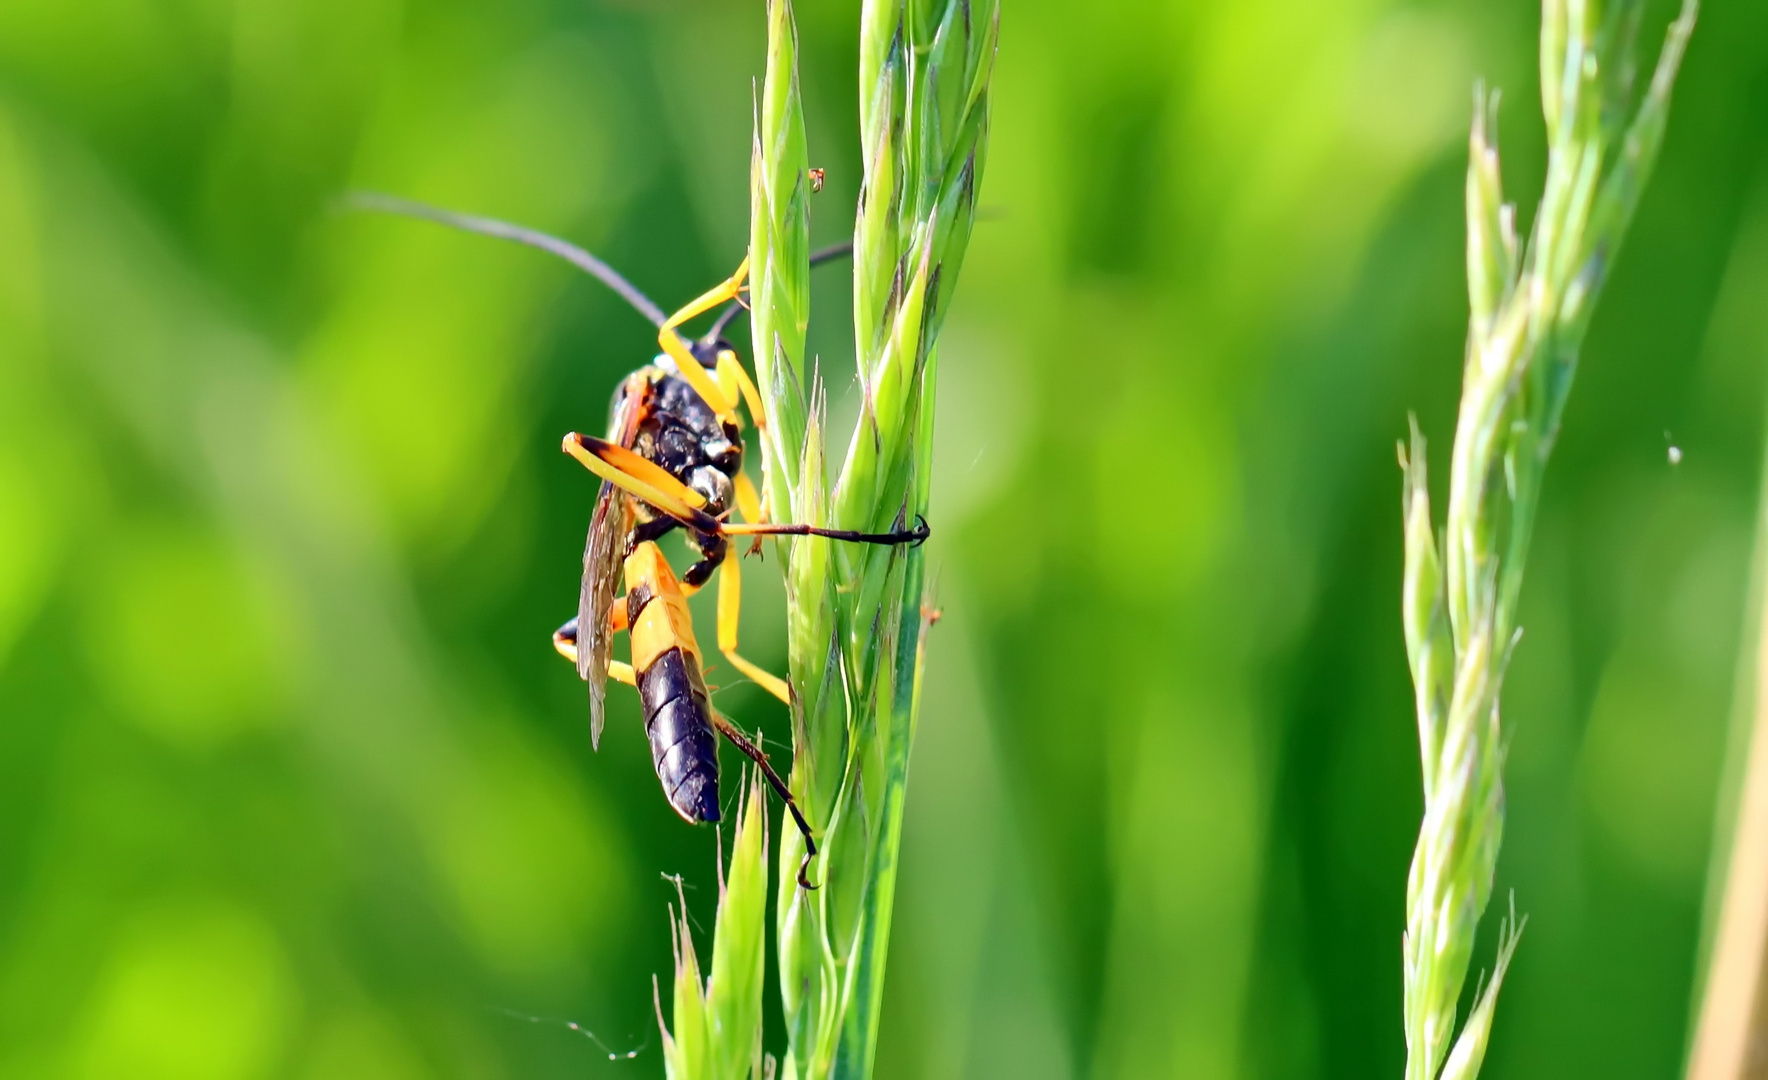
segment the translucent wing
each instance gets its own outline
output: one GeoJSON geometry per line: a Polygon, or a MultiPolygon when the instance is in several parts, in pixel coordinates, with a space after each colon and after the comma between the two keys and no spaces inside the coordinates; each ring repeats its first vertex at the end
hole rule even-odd
{"type": "MultiPolygon", "coordinates": [[[[597,746],[605,723],[605,694],[611,650],[610,616],[619,586],[624,559],[635,521],[635,508],[631,497],[615,485],[602,482],[586,541],[577,620],[577,660],[579,676],[589,685],[592,746],[597,746]]],[[[628,449],[633,445],[648,402],[650,382],[643,374],[636,373],[626,381],[613,409],[608,440],[628,449]]]]}
{"type": "Polygon", "coordinates": [[[586,542],[578,611],[577,663],[579,676],[588,683],[591,717],[591,743],[596,747],[605,724],[606,683],[611,655],[610,617],[617,592],[627,540],[634,520],[630,497],[612,484],[603,482],[586,542]]]}

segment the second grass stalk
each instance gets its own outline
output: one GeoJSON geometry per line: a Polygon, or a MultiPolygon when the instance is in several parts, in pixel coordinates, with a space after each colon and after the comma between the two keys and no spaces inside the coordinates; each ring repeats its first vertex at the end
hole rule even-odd
{"type": "Polygon", "coordinates": [[[1402,446],[1406,554],[1402,614],[1415,689],[1425,808],[1408,881],[1404,959],[1407,1080],[1471,1080],[1482,1066],[1497,996],[1522,929],[1513,914],[1500,927],[1497,963],[1457,1037],[1456,1015],[1481,917],[1490,897],[1504,821],[1500,687],[1516,637],[1516,607],[1547,459],[1555,439],[1589,319],[1662,143],[1672,87],[1697,14],[1697,0],[1685,0],[1642,99],[1635,103],[1634,57],[1644,0],[1544,0],[1542,12],[1540,75],[1550,154],[1543,197],[1526,250],[1518,242],[1515,207],[1504,200],[1495,140],[1496,96],[1478,92],[1467,182],[1469,331],[1449,485],[1447,524],[1440,536],[1432,527],[1423,438],[1414,427],[1409,450],[1402,446]]]}

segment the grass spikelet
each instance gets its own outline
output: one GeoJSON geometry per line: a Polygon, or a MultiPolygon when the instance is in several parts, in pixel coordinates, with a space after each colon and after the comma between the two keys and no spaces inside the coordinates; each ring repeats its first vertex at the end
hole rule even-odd
{"type": "Polygon", "coordinates": [[[721,875],[710,976],[703,981],[684,905],[672,914],[672,936],[675,954],[672,1005],[673,1029],[659,1017],[668,1080],[737,1080],[762,1074],[762,998],[765,970],[765,917],[768,886],[766,801],[759,773],[750,773],[738,812],[728,871],[721,875]]]}
{"type": "MultiPolygon", "coordinates": [[[[866,2],[861,17],[861,120],[865,174],[855,231],[854,289],[860,416],[836,481],[828,482],[823,388],[803,357],[808,314],[810,178],[797,73],[797,39],[789,0],[769,0],[766,72],[756,100],[751,179],[750,301],[757,384],[768,411],[762,442],[764,504],[773,518],[876,533],[904,528],[924,515],[928,505],[938,330],[951,298],[971,229],[987,134],[988,95],[999,18],[996,2],[866,2]]],[[[809,872],[818,889],[805,891],[795,881],[805,845],[795,829],[782,830],[777,911],[780,983],[789,1046],[779,1074],[788,1079],[869,1076],[875,1050],[904,800],[923,656],[923,558],[918,546],[868,547],[798,537],[774,542],[786,581],[793,729],[792,789],[823,851],[809,872]]],[[[670,1080],[726,1080],[762,1070],[759,995],[763,968],[761,796],[752,782],[718,911],[711,977],[703,982],[684,914],[676,917],[672,1028],[663,1033],[670,1080]]]]}
{"type": "Polygon", "coordinates": [[[1408,1080],[1473,1080],[1483,1059],[1498,993],[1522,928],[1513,914],[1503,926],[1498,962],[1457,1038],[1455,1008],[1464,986],[1477,928],[1489,900],[1504,821],[1500,688],[1516,635],[1516,606],[1541,485],[1590,316],[1661,145],[1672,86],[1697,15],[1697,0],[1685,0],[1641,101],[1634,103],[1633,59],[1643,0],[1544,0],[1541,37],[1542,97],[1550,143],[1546,183],[1532,234],[1519,259],[1514,207],[1504,200],[1495,135],[1497,96],[1477,92],[1467,182],[1469,334],[1443,533],[1434,531],[1429,504],[1424,440],[1415,428],[1401,455],[1406,559],[1401,613],[1416,694],[1425,806],[1408,882],[1404,1005],[1408,1080]]]}
{"type": "MultiPolygon", "coordinates": [[[[758,106],[752,182],[752,264],[755,340],[761,393],[775,411],[766,483],[774,515],[831,527],[877,532],[912,525],[927,509],[938,336],[968,243],[987,137],[988,96],[998,22],[996,3],[867,1],[861,9],[860,130],[865,170],[854,235],[854,297],[860,416],[832,486],[827,480],[821,388],[802,355],[808,261],[808,179],[790,3],[770,0],[768,61],[758,106]]],[[[793,788],[824,849],[810,873],[819,889],[803,891],[793,881],[804,845],[791,831],[782,832],[778,919],[781,988],[790,1044],[781,1075],[791,1078],[868,1076],[875,1046],[921,656],[922,555],[919,549],[861,546],[798,538],[777,545],[786,574],[794,730],[793,788]]]]}

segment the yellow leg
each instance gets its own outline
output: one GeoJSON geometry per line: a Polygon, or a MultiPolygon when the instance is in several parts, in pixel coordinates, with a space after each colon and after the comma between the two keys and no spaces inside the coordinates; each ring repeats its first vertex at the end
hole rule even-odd
{"type": "Polygon", "coordinates": [[[694,529],[708,533],[718,533],[723,526],[700,508],[706,504],[704,498],[663,469],[633,451],[594,437],[573,432],[564,437],[563,450],[601,478],[629,492],[661,512],[694,529]]]}
{"type": "Polygon", "coordinates": [[[615,680],[630,686],[636,686],[636,673],[629,663],[618,661],[610,661],[608,669],[609,676],[615,680]]]}
{"type": "MultiPolygon", "coordinates": [[[[767,505],[755,491],[755,484],[750,484],[750,478],[746,472],[739,472],[735,481],[737,492],[737,513],[743,514],[743,521],[756,521],[760,523],[767,520],[767,505]]],[[[757,536],[750,544],[750,556],[762,550],[762,537],[757,536]]]]}
{"type": "Polygon", "coordinates": [[[744,521],[754,523],[765,523],[766,519],[764,504],[746,474],[739,472],[734,481],[734,486],[737,508],[744,521]]]}
{"type": "MultiPolygon", "coordinates": [[[[732,388],[731,393],[742,397],[756,429],[765,436],[767,425],[766,411],[758,389],[738,360],[734,352],[726,350],[719,354],[717,371],[721,384],[732,388]]],[[[752,523],[766,523],[765,500],[759,497],[745,475],[739,473],[735,480],[738,509],[743,519],[752,523]]],[[[749,554],[756,554],[761,550],[762,542],[758,536],[749,547],[749,554]]]]}
{"type": "Polygon", "coordinates": [[[735,364],[735,354],[730,349],[720,348],[715,357],[713,377],[720,391],[726,400],[734,403],[741,398],[741,388],[728,369],[734,366],[740,368],[740,364],[735,364]]]}
{"type": "Polygon", "coordinates": [[[552,639],[556,651],[576,667],[578,656],[576,634],[576,620],[573,619],[555,632],[552,639]]]}
{"type": "MultiPolygon", "coordinates": [[[[552,639],[556,651],[575,666],[578,660],[577,635],[578,620],[574,617],[553,634],[552,639]]],[[[610,613],[610,633],[615,634],[626,631],[628,627],[627,607],[622,597],[610,613]]],[[[630,665],[620,665],[630,672],[630,665]]],[[[632,678],[625,678],[620,681],[632,682],[632,678]]]]}
{"type": "Polygon", "coordinates": [[[670,316],[659,331],[659,345],[675,362],[682,375],[722,420],[739,422],[735,412],[735,404],[694,356],[675,328],[696,316],[739,296],[748,272],[748,260],[746,256],[735,273],[724,282],[703,294],[670,316]]]}
{"type": "Polygon", "coordinates": [[[737,297],[743,291],[749,269],[749,261],[746,255],[737,269],[729,279],[710,289],[669,317],[664,324],[664,328],[671,329],[717,306],[737,297]]]}
{"type": "Polygon", "coordinates": [[[720,568],[720,579],[717,616],[717,632],[719,649],[728,661],[741,672],[788,705],[792,702],[790,687],[785,681],[749,661],[738,653],[738,633],[741,596],[741,580],[740,559],[727,559],[720,568]]]}
{"type": "Polygon", "coordinates": [[[741,397],[755,426],[764,431],[767,424],[766,411],[758,389],[739,361],[735,353],[729,350],[720,350],[716,371],[722,386],[730,397],[741,397]]]}
{"type": "MultiPolygon", "coordinates": [[[[716,519],[702,509],[705,499],[659,466],[628,449],[591,436],[570,432],[563,440],[563,450],[601,478],[621,488],[684,525],[702,533],[730,536],[811,535],[849,542],[881,544],[922,543],[929,534],[924,519],[918,519],[913,529],[876,533],[829,529],[802,524],[747,523],[731,524],[716,519]]],[[[740,475],[735,479],[740,508],[745,516],[762,516],[761,504],[748,480],[740,475]]]]}

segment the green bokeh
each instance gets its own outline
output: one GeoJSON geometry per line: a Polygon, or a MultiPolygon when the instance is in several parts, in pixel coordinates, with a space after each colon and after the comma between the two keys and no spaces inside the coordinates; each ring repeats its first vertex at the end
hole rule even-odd
{"type": "MultiPolygon", "coordinates": [[[[523,221],[593,247],[667,306],[729,273],[745,241],[751,80],[762,60],[760,2],[11,0],[0,5],[0,1076],[101,1078],[659,1076],[650,976],[670,970],[666,873],[681,873],[702,926],[716,899],[712,830],[684,827],[659,799],[630,694],[614,693],[608,738],[591,753],[582,689],[546,641],[569,611],[594,483],[556,449],[565,430],[598,430],[616,377],[652,353],[647,325],[593,283],[536,254],[408,222],[336,213],[340,193],[364,186],[523,221]]],[[[933,548],[943,620],[932,637],[881,1043],[880,1078],[1398,1077],[1401,901],[1420,795],[1398,606],[1400,485],[1392,448],[1413,409],[1446,461],[1462,347],[1461,172],[1474,77],[1500,84],[1509,189],[1539,188],[1532,3],[1263,0],[1085,5],[1023,0],[1005,6],[984,209],[945,337],[933,548]]],[[[1532,920],[1499,1011],[1487,1076],[1666,1077],[1682,1056],[1757,504],[1768,349],[1768,8],[1755,0],[1709,0],[1685,70],[1659,171],[1596,321],[1546,489],[1509,690],[1510,814],[1498,884],[1532,920]]],[[[800,5],[812,159],[828,170],[812,238],[840,240],[854,205],[855,4],[800,5]]],[[[810,342],[840,396],[852,350],[840,270],[819,276],[810,342]]],[[[777,669],[783,652],[774,568],[750,563],[746,651],[777,669]]],[[[746,685],[719,696],[740,723],[786,737],[780,707],[746,685]]]]}

